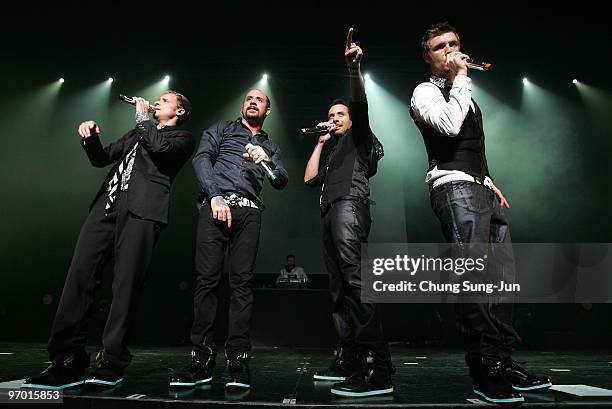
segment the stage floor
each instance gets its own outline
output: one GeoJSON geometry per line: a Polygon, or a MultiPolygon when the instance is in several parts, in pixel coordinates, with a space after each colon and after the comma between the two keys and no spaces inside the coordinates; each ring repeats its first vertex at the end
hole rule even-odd
{"type": "MultiPolygon", "coordinates": [[[[189,347],[132,347],[134,359],[126,374],[124,384],[109,390],[73,389],[65,391],[63,407],[112,408],[121,407],[163,407],[199,403],[208,408],[239,404],[247,405],[251,408],[276,406],[311,407],[319,406],[338,407],[372,406],[458,408],[484,404],[471,391],[471,383],[461,350],[415,349],[392,345],[392,356],[397,372],[393,379],[395,392],[388,396],[359,399],[340,398],[330,394],[331,383],[313,381],[312,375],[317,370],[325,368],[332,360],[331,349],[254,348],[251,364],[252,389],[244,393],[227,393],[224,386],[226,372],[222,353],[218,354],[212,385],[177,391],[168,388],[168,375],[188,362],[189,347]]],[[[517,352],[514,358],[532,372],[549,376],[555,385],[553,389],[539,393],[524,393],[525,406],[554,406],[612,407],[612,351],[562,351],[517,352]]],[[[19,343],[0,343],[0,389],[16,388],[25,377],[38,373],[47,366],[47,357],[43,344],[19,343]]]]}

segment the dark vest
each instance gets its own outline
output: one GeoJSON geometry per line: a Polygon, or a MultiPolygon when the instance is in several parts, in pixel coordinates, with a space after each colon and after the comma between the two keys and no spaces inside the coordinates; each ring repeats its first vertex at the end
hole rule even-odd
{"type": "MultiPolygon", "coordinates": [[[[428,170],[432,170],[435,166],[442,170],[458,170],[482,179],[489,174],[485,153],[485,137],[483,128],[481,111],[477,104],[472,100],[476,110],[475,114],[470,107],[457,136],[448,136],[440,133],[427,123],[416,120],[414,113],[409,111],[423,137],[429,161],[428,170]]],[[[441,91],[446,101],[450,101],[450,89],[442,87],[441,91]]]]}
{"type": "Polygon", "coordinates": [[[366,172],[371,144],[356,144],[353,135],[353,129],[349,129],[345,135],[340,137],[334,136],[336,143],[326,158],[326,163],[327,169],[322,192],[321,203],[322,207],[327,208],[327,206],[341,197],[348,196],[354,196],[360,199],[368,200],[369,195],[369,187],[368,178],[366,172]]]}

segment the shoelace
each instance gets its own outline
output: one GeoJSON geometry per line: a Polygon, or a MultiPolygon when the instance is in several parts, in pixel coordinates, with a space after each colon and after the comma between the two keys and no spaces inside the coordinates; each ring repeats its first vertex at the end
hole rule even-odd
{"type": "Polygon", "coordinates": [[[230,368],[234,370],[239,368],[242,372],[246,372],[249,358],[249,356],[247,352],[244,353],[237,356],[233,359],[232,360],[228,360],[227,363],[228,369],[230,368]]]}

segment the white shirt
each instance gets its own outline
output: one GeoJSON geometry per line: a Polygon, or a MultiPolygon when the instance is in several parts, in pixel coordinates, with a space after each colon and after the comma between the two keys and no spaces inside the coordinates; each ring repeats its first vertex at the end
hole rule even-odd
{"type": "MultiPolygon", "coordinates": [[[[475,108],[472,98],[472,81],[467,75],[457,75],[450,90],[448,103],[440,90],[446,86],[447,80],[436,76],[432,75],[429,81],[420,84],[415,88],[411,100],[411,108],[417,121],[425,122],[440,133],[449,137],[454,137],[458,135],[466,116],[470,109],[475,113],[475,108]]],[[[460,170],[441,170],[436,167],[426,173],[425,182],[433,188],[447,182],[461,180],[474,182],[474,177],[460,170]]],[[[489,188],[492,183],[491,179],[487,176],[483,182],[489,188]]]]}
{"type": "Polygon", "coordinates": [[[291,275],[295,275],[295,278],[301,283],[309,283],[309,279],[301,266],[295,266],[289,273],[285,268],[281,269],[276,281],[277,285],[284,282],[292,282],[289,276],[291,275]]]}

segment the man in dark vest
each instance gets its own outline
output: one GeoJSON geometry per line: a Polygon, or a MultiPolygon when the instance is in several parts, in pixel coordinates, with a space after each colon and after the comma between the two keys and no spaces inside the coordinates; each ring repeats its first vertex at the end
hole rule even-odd
{"type": "MultiPolygon", "coordinates": [[[[429,80],[416,86],[411,101],[411,115],[423,137],[429,160],[426,182],[430,188],[431,205],[442,226],[442,231],[447,242],[460,244],[471,243],[510,243],[510,234],[504,207],[509,208],[508,201],[492,181],[485,155],[485,139],[480,108],[472,99],[472,85],[468,73],[468,56],[460,52],[459,36],[454,27],[446,23],[437,23],[426,31],[421,43],[424,60],[430,65],[432,75],[429,80]]],[[[551,384],[548,378],[531,375],[512,360],[511,355],[520,338],[512,326],[512,304],[466,303],[458,305],[458,327],[466,336],[468,347],[466,358],[474,384],[474,392],[486,400],[497,404],[515,404],[524,400],[519,392],[549,388],[551,384]]]]}
{"type": "Polygon", "coordinates": [[[330,278],[330,289],[334,305],[333,319],[340,341],[340,346],[334,362],[326,370],[315,373],[314,379],[326,381],[342,381],[332,386],[331,392],[340,396],[362,397],[390,393],[394,390],[391,381],[392,366],[388,347],[384,339],[379,309],[374,303],[361,303],[361,244],[367,243],[371,222],[369,206],[369,179],[376,171],[376,160],[382,156],[382,146],[370,129],[367,103],[363,79],[360,69],[363,52],[352,40],[352,27],[348,34],[345,50],[345,58],[350,79],[351,103],[335,100],[328,110],[328,121],[318,126],[327,129],[320,137],[307,164],[304,177],[305,183],[310,186],[322,186],[320,203],[323,220],[323,248],[326,268],[330,278]],[[323,145],[331,140],[331,150],[324,160],[320,161],[323,145]]]}

